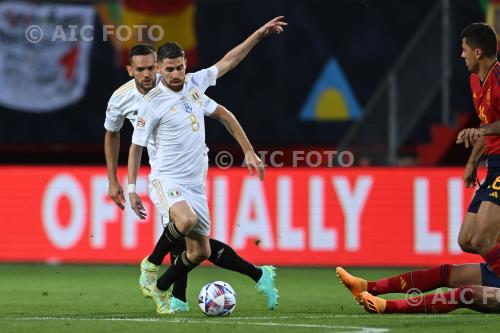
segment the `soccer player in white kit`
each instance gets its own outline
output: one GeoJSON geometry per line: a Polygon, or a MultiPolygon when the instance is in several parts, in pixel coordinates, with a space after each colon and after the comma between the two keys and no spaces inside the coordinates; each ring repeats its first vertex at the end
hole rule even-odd
{"type": "MultiPolygon", "coordinates": [[[[109,183],[108,194],[119,207],[123,210],[125,200],[123,196],[123,192],[117,177],[117,169],[120,141],[120,131],[123,126],[124,120],[128,119],[133,125],[136,121],[140,100],[157,85],[150,82],[158,82],[160,77],[156,72],[156,52],[150,45],[138,44],[129,50],[129,63],[127,70],[132,79],[117,89],[110,98],[106,112],[105,126],[106,131],[104,144],[109,183]]],[[[255,266],[239,256],[230,246],[214,239],[209,239],[212,255],[208,258],[214,265],[243,274],[255,281],[257,290],[266,296],[267,306],[270,310],[276,308],[278,296],[277,291],[274,287],[274,279],[275,275],[273,266],[255,266]]],[[[156,284],[158,270],[166,254],[163,249],[165,238],[163,234],[151,255],[145,258],[141,263],[141,275],[140,284],[141,290],[145,295],[149,290],[151,285],[156,284]]],[[[175,281],[170,299],[170,312],[185,312],[190,310],[186,298],[187,276],[175,281]]],[[[185,243],[179,242],[171,252],[171,261],[186,249],[185,243]]],[[[148,154],[150,158],[150,163],[154,166],[155,152],[154,143],[151,139],[148,145],[148,154]]]]}
{"type": "Polygon", "coordinates": [[[150,195],[154,203],[163,216],[172,220],[165,229],[165,235],[168,240],[170,248],[185,238],[187,249],[159,279],[151,295],[157,306],[157,313],[168,313],[168,295],[167,291],[174,281],[186,275],[194,267],[210,256],[209,236],[210,228],[209,215],[204,183],[208,166],[204,130],[204,116],[208,115],[222,122],[236,139],[244,151],[246,162],[252,174],[252,168],[257,170],[262,180],[264,172],[262,163],[255,153],[244,132],[234,116],[229,111],[222,107],[217,108],[217,104],[203,94],[210,85],[215,85],[215,80],[237,65],[260,39],[270,34],[282,32],[286,23],[281,21],[281,16],[265,24],[244,42],[229,52],[216,65],[192,74],[185,75],[186,61],[184,51],[175,43],[164,44],[158,50],[158,62],[163,81],[147,95],[141,103],[129,154],[129,191],[131,207],[140,218],[145,218],[145,212],[139,197],[135,192],[135,185],[143,146],[147,146],[149,140],[153,136],[156,149],[156,162],[151,171],[150,195]]]}
{"type": "MultiPolygon", "coordinates": [[[[131,49],[128,56],[129,64],[127,67],[128,74],[133,78],[114,91],[108,103],[104,126],[106,130],[104,146],[108,177],[108,194],[121,209],[124,209],[125,200],[122,188],[117,177],[117,172],[120,143],[120,131],[126,118],[133,124],[135,124],[138,112],[139,103],[148,92],[155,87],[157,82],[156,53],[152,46],[143,44],[138,44],[131,49]]],[[[152,141],[148,148],[149,162],[154,165],[154,145],[152,141]]]]}

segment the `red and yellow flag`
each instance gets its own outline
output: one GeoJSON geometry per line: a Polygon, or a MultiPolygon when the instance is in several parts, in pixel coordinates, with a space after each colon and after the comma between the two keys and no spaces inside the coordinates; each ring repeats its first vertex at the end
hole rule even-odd
{"type": "Polygon", "coordinates": [[[104,25],[113,25],[114,29],[108,29],[110,39],[120,55],[120,63],[123,65],[127,63],[128,50],[137,43],[151,43],[155,48],[168,41],[176,41],[185,49],[188,59],[188,67],[197,67],[197,44],[195,26],[195,5],[193,0],[144,0],[140,1],[128,0],[95,5],[104,25]],[[130,38],[127,37],[131,32],[130,38]]]}

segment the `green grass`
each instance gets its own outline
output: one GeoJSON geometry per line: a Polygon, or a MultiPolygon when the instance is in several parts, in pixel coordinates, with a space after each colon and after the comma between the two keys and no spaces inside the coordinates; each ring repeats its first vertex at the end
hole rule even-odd
{"type": "MultiPolygon", "coordinates": [[[[138,288],[138,268],[134,266],[84,266],[70,265],[56,266],[34,265],[0,265],[0,333],[19,332],[156,332],[200,332],[204,333],[274,332],[286,333],[297,332],[319,333],[324,332],[467,332],[499,332],[500,316],[480,314],[467,310],[459,310],[446,315],[371,315],[355,304],[349,293],[338,283],[333,269],[307,268],[278,268],[277,286],[280,292],[280,303],[277,311],[266,311],[264,298],[256,292],[253,281],[246,277],[219,268],[205,267],[198,268],[190,274],[188,296],[191,309],[190,313],[165,316],[156,315],[153,302],[140,296],[138,288]],[[223,280],[229,282],[237,292],[237,308],[231,316],[226,318],[206,318],[196,305],[197,294],[202,285],[213,280],[223,280]]],[[[377,278],[405,271],[402,269],[352,269],[352,273],[369,278],[377,278]]]]}

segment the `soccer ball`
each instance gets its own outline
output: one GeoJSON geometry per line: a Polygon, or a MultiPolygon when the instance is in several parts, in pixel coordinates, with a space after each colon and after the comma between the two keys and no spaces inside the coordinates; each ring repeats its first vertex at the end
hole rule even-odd
{"type": "Polygon", "coordinates": [[[198,299],[198,305],[203,313],[208,316],[227,316],[234,311],[236,304],[236,294],[233,288],[228,283],[221,281],[216,281],[207,284],[201,288],[198,299]]]}

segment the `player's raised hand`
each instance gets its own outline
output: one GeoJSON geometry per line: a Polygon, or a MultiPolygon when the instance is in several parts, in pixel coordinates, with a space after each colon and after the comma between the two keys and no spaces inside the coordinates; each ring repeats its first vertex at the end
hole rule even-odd
{"type": "Polygon", "coordinates": [[[480,136],[482,136],[482,132],[481,129],[475,128],[467,128],[460,131],[457,137],[456,143],[459,144],[465,143],[465,148],[469,148],[469,146],[473,146],[480,136]]]}
{"type": "Polygon", "coordinates": [[[141,220],[145,219],[147,215],[144,207],[140,198],[137,194],[138,193],[129,193],[130,203],[132,209],[141,220]]]}
{"type": "Polygon", "coordinates": [[[124,208],[125,200],[122,187],[121,186],[118,182],[110,182],[109,184],[108,191],[108,195],[115,203],[119,208],[123,210],[124,208]]]}
{"type": "Polygon", "coordinates": [[[265,24],[258,30],[262,38],[266,37],[273,34],[279,34],[284,31],[284,27],[288,25],[289,24],[281,20],[285,17],[283,16],[278,16],[271,20],[265,24]]]}
{"type": "Polygon", "coordinates": [[[249,151],[245,153],[245,163],[251,175],[253,176],[254,171],[253,170],[254,168],[257,172],[260,180],[263,180],[264,176],[264,166],[261,160],[254,151],[249,151]]]}

